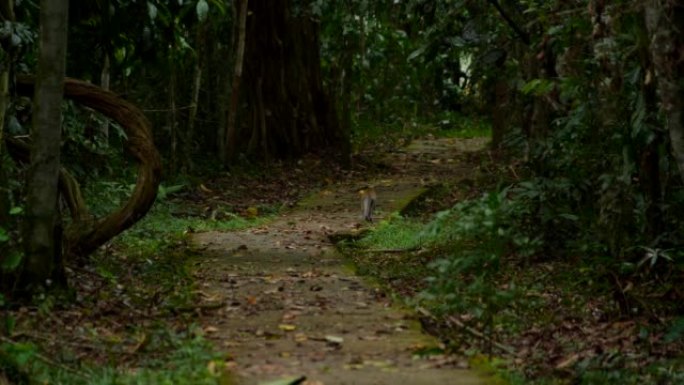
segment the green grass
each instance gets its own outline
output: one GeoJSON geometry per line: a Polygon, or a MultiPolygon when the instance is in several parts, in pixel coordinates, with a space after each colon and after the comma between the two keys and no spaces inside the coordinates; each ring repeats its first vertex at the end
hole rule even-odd
{"type": "MultiPolygon", "coordinates": [[[[381,285],[390,288],[410,303],[418,303],[439,316],[441,306],[450,301],[459,306],[447,310],[448,314],[466,314],[478,321],[477,311],[483,302],[497,300],[490,305],[495,312],[472,325],[478,330],[488,332],[482,327],[488,319],[496,326],[494,339],[505,343],[517,343],[516,337],[530,328],[540,330],[562,323],[565,315],[591,320],[589,301],[611,305],[610,296],[613,291],[605,279],[605,269],[595,264],[588,265],[562,260],[534,260],[542,248],[529,241],[522,218],[527,218],[527,206],[518,204],[508,194],[500,193],[483,197],[459,204],[449,211],[441,212],[424,223],[416,219],[395,217],[380,223],[364,237],[342,250],[356,262],[358,271],[376,278],[381,285]],[[561,300],[562,311],[546,298],[561,300]],[[485,270],[489,263],[496,263],[496,269],[485,270]],[[491,244],[503,240],[501,247],[492,248],[491,244]],[[391,249],[408,251],[399,253],[382,251],[391,249]],[[433,282],[443,282],[436,288],[433,282]],[[413,252],[419,246],[422,252],[413,252]],[[423,288],[432,289],[420,293],[423,288]]],[[[647,366],[637,356],[614,351],[583,359],[558,374],[546,365],[544,351],[535,352],[523,366],[487,357],[483,342],[459,331],[442,329],[444,340],[469,341],[467,351],[457,343],[449,348],[477,359],[471,363],[476,369],[489,373],[496,378],[495,384],[524,385],[556,385],[572,383],[581,385],[684,384],[683,359],[660,359],[647,366]],[[532,379],[528,373],[536,373],[532,379]]],[[[654,337],[666,331],[662,325],[652,325],[654,337]]],[[[648,354],[648,349],[642,345],[637,355],[648,354]]],[[[575,341],[580,353],[586,344],[575,341]]],[[[670,328],[672,335],[680,333],[675,325],[670,328]]],[[[565,335],[566,342],[571,340],[571,335],[565,335]]]]}
{"type": "Polygon", "coordinates": [[[156,203],[145,217],[114,240],[114,244],[125,248],[129,252],[143,256],[148,255],[183,239],[189,233],[215,230],[222,231],[237,230],[261,225],[270,219],[269,217],[261,217],[253,219],[247,219],[234,215],[227,216],[223,219],[217,220],[202,217],[175,214],[182,209],[179,204],[167,201],[161,201],[156,203]]]}
{"type": "Polygon", "coordinates": [[[420,247],[423,240],[420,234],[424,225],[418,221],[398,216],[394,216],[389,220],[381,221],[367,236],[355,243],[357,247],[365,248],[388,249],[408,249],[420,247]]]}
{"type": "Polygon", "coordinates": [[[451,119],[447,119],[441,122],[440,126],[440,130],[437,131],[436,136],[452,138],[465,138],[488,137],[492,135],[490,123],[484,119],[458,118],[453,123],[451,119]]]}

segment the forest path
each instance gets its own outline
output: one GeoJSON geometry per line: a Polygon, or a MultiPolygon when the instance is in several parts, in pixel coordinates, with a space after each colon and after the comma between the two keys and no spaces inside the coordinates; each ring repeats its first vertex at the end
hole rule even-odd
{"type": "Polygon", "coordinates": [[[204,254],[196,272],[205,300],[226,305],[201,317],[202,325],[207,334],[231,358],[231,369],[243,378],[248,385],[290,376],[307,376],[305,384],[346,385],[443,384],[465,385],[486,383],[481,377],[444,357],[416,358],[414,354],[419,349],[437,345],[436,339],[423,333],[417,318],[408,311],[399,308],[370,282],[356,275],[331,242],[331,235],[358,232],[360,228],[360,202],[357,191],[369,184],[376,186],[379,204],[378,219],[401,210],[432,183],[468,177],[472,167],[459,160],[465,153],[482,149],[487,139],[439,139],[415,141],[401,151],[387,154],[382,161],[390,171],[384,179],[335,184],[312,195],[264,226],[243,231],[198,233],[193,236],[193,246],[204,254]]]}

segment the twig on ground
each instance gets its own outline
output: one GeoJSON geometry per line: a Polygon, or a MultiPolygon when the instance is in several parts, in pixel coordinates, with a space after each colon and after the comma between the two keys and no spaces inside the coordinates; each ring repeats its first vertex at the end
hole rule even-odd
{"type": "MultiPolygon", "coordinates": [[[[507,353],[512,355],[516,354],[514,348],[495,341],[481,332],[469,326],[464,324],[463,322],[452,316],[448,316],[445,320],[450,326],[454,325],[464,330],[475,337],[479,338],[507,353]]],[[[422,307],[417,307],[417,311],[424,316],[428,317],[435,320],[438,318],[435,316],[426,309],[422,307]]]]}

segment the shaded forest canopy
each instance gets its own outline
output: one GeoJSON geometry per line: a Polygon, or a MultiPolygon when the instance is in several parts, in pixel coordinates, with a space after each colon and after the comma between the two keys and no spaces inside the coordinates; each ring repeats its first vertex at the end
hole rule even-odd
{"type": "MultiPolygon", "coordinates": [[[[495,337],[499,313],[517,305],[514,274],[504,274],[505,266],[538,266],[552,262],[582,272],[610,298],[610,318],[638,320],[675,345],[684,337],[684,293],[677,285],[684,276],[684,67],[684,7],[678,1],[534,0],[378,0],[190,0],[70,0],[68,10],[45,1],[0,0],[0,293],[0,308],[15,306],[54,286],[68,287],[66,267],[88,264],[105,256],[112,239],[144,217],[154,202],[186,187],[192,200],[208,189],[203,182],[218,175],[241,175],[262,167],[290,167],[313,157],[334,170],[339,166],[371,174],[374,154],[395,150],[418,136],[491,135],[491,144],[479,163],[493,174],[469,200],[445,201],[420,234],[446,234],[452,241],[437,245],[425,294],[439,315],[468,314],[474,325],[495,337]],[[64,61],[63,87],[56,87],[54,67],[64,61]],[[33,176],[46,165],[50,181],[40,185],[33,176]],[[48,26],[64,33],[63,40],[40,35],[48,26]],[[51,111],[52,129],[40,117],[51,111]],[[57,106],[40,105],[39,100],[58,100],[57,106]],[[36,96],[26,79],[36,77],[36,96]],[[33,210],[44,201],[42,214],[33,210]]],[[[223,219],[259,216],[253,206],[225,214],[223,219]]],[[[678,356],[667,349],[663,361],[678,356]]],[[[221,217],[210,205],[210,219],[221,217]]],[[[0,353],[0,384],[4,357],[0,353]]]]}

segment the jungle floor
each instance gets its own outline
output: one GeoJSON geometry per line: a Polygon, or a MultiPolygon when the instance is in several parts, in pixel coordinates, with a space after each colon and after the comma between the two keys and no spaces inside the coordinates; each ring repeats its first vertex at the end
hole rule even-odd
{"type": "Polygon", "coordinates": [[[551,379],[552,383],[571,383],[591,368],[618,380],[605,382],[606,376],[584,383],[644,383],[620,381],[622,369],[638,374],[651,369],[660,378],[676,378],[684,342],[668,341],[663,323],[647,313],[626,318],[616,311],[612,287],[577,272],[585,268],[579,262],[544,261],[507,267],[503,275],[515,275],[535,303],[516,310],[516,324],[509,330],[497,329],[493,338],[467,326],[467,321],[456,316],[438,319],[420,309],[401,306],[423,287],[428,257],[419,251],[345,247],[397,214],[429,220],[435,212],[480,195],[503,178],[519,179],[513,166],[496,166],[483,138],[426,138],[390,149],[377,149],[355,157],[351,170],[342,169],[311,156],[294,164],[274,163],[264,169],[235,171],[193,181],[179,191],[174,185],[163,188],[151,213],[86,261],[70,261],[67,266],[70,288],[66,295],[39,295],[32,304],[5,304],[0,316],[0,385],[33,383],[119,385],[172,383],[185,384],[309,385],[380,384],[525,384],[530,379],[551,379]],[[362,222],[358,191],[372,184],[379,196],[375,223],[362,222]],[[477,352],[493,352],[488,358],[477,352]]]}
{"type": "Polygon", "coordinates": [[[375,186],[379,203],[377,220],[403,209],[429,185],[441,181],[466,177],[473,166],[457,160],[467,152],[481,150],[486,142],[482,139],[442,139],[416,141],[399,152],[391,152],[379,161],[386,171],[373,180],[352,178],[332,183],[302,200],[274,220],[256,228],[232,232],[215,231],[193,234],[192,245],[204,255],[195,274],[208,302],[226,304],[201,318],[201,322],[211,339],[234,358],[232,369],[252,383],[280,378],[306,376],[306,384],[480,384],[484,381],[466,368],[468,363],[439,356],[417,360],[415,353],[439,344],[436,339],[422,332],[416,316],[409,311],[401,308],[370,281],[355,275],[353,267],[336,250],[331,240],[362,233],[367,225],[361,223],[361,211],[358,191],[368,185],[375,186]]]}

